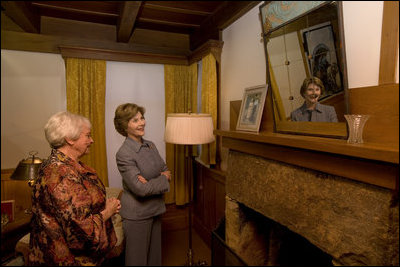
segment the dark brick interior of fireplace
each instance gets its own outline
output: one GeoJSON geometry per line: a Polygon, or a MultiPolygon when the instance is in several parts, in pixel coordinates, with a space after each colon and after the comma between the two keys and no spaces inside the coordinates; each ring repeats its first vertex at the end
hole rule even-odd
{"type": "MultiPolygon", "coordinates": [[[[284,226],[247,207],[243,204],[239,204],[243,224],[250,222],[255,226],[257,235],[265,240],[265,246],[261,248],[264,252],[262,256],[263,260],[259,263],[263,265],[284,266],[333,266],[332,261],[332,257],[311,243],[299,234],[295,233],[284,226]]],[[[212,257],[213,265],[238,266],[242,266],[246,265],[245,261],[236,254],[225,242],[225,219],[223,219],[213,233],[212,244],[212,257]]]]}

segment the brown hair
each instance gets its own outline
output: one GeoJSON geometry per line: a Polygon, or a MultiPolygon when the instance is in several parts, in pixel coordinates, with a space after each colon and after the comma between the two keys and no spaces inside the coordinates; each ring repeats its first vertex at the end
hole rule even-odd
{"type": "Polygon", "coordinates": [[[133,103],[125,103],[127,104],[122,104],[118,106],[115,112],[114,123],[115,128],[117,132],[126,137],[127,133],[128,123],[131,118],[133,118],[139,111],[143,116],[145,112],[145,108],[137,105],[133,103]]]}
{"type": "Polygon", "coordinates": [[[314,84],[321,88],[321,96],[324,93],[325,89],[325,88],[322,81],[317,77],[310,77],[312,78],[307,78],[304,80],[302,85],[300,89],[300,93],[304,98],[304,95],[307,89],[310,84],[314,84]]]}

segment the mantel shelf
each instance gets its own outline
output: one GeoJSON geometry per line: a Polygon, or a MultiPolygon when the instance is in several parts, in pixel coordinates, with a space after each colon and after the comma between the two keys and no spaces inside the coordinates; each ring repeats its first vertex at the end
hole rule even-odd
{"type": "Polygon", "coordinates": [[[319,171],[386,188],[398,192],[399,155],[398,144],[390,145],[374,144],[370,143],[358,144],[348,144],[346,140],[307,136],[285,134],[266,132],[256,133],[237,131],[214,130],[215,134],[222,137],[222,145],[230,150],[249,154],[252,156],[259,156],[308,169],[319,171]]]}
{"type": "Polygon", "coordinates": [[[399,164],[399,149],[398,144],[389,145],[372,143],[356,144],[348,144],[346,140],[327,138],[308,136],[294,135],[275,133],[261,132],[263,133],[257,133],[238,131],[215,130],[214,133],[219,136],[242,140],[261,143],[283,146],[294,148],[298,148],[307,150],[324,152],[353,157],[357,158],[366,159],[399,164]]]}

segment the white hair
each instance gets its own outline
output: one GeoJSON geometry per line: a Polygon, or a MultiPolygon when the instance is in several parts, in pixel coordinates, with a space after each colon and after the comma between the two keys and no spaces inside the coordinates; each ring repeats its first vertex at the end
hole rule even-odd
{"type": "Polygon", "coordinates": [[[66,138],[73,140],[77,140],[81,134],[83,126],[87,126],[91,129],[91,124],[88,118],[81,115],[71,113],[67,111],[63,111],[52,115],[46,124],[44,128],[46,138],[48,142],[52,148],[58,148],[64,146],[66,143],[66,138]]]}

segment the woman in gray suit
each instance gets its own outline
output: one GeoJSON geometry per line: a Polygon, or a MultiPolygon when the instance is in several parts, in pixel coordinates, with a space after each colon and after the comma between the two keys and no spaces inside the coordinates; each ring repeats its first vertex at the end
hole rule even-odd
{"type": "Polygon", "coordinates": [[[325,105],[318,103],[320,97],[323,93],[325,89],[323,83],[319,78],[315,77],[311,77],[304,80],[300,90],[300,94],[305,100],[303,105],[295,110],[291,114],[291,121],[300,121],[323,122],[338,122],[337,114],[333,106],[325,105]]]}
{"type": "Polygon", "coordinates": [[[161,265],[161,215],[166,211],[163,194],[169,191],[169,182],[171,178],[171,174],[153,142],[144,139],[146,121],[144,117],[145,109],[133,103],[127,103],[118,106],[115,112],[114,122],[115,128],[118,132],[126,138],[116,155],[116,160],[118,168],[123,180],[123,194],[121,198],[121,203],[122,207],[120,213],[123,219],[123,227],[126,240],[125,261],[125,265],[134,266],[161,265]]]}

